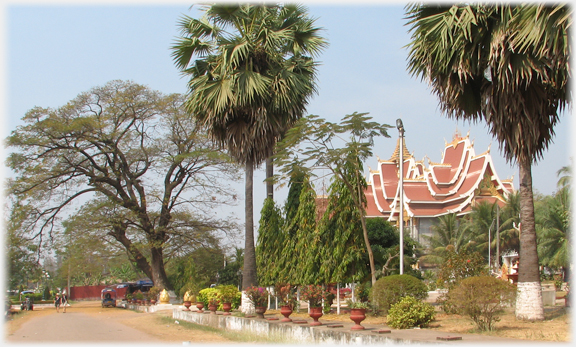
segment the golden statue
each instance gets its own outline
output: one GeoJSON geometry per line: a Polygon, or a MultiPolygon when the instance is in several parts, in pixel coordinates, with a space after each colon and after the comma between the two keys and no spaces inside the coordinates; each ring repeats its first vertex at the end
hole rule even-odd
{"type": "Polygon", "coordinates": [[[188,291],[184,294],[183,301],[188,301],[194,303],[196,302],[196,298],[194,294],[189,291],[188,291]]]}
{"type": "Polygon", "coordinates": [[[167,292],[165,288],[161,293],[160,296],[160,304],[167,304],[171,303],[168,301],[170,300],[168,292],[167,292]]]}

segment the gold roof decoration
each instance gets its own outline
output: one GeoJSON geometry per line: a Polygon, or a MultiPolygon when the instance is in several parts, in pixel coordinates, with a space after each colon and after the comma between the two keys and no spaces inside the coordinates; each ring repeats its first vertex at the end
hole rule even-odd
{"type": "Polygon", "coordinates": [[[427,157],[428,161],[428,165],[431,166],[439,166],[450,167],[453,166],[449,163],[436,163],[431,161],[430,158],[427,157]]]}
{"type": "MultiPolygon", "coordinates": [[[[399,140],[398,138],[396,147],[390,159],[389,158],[389,162],[398,162],[399,160],[399,156],[400,138],[399,140]]],[[[406,146],[406,141],[403,141],[403,159],[405,160],[411,157],[411,155],[406,146]]]]}

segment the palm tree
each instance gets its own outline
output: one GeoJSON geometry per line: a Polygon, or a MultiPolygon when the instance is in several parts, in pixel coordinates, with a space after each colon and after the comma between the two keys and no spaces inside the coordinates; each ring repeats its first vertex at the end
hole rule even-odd
{"type": "Polygon", "coordinates": [[[564,189],[557,192],[552,198],[547,201],[547,207],[541,218],[537,218],[537,231],[539,243],[538,248],[541,261],[543,265],[558,268],[567,268],[569,261],[569,254],[570,206],[569,191],[564,189]]]}
{"type": "Polygon", "coordinates": [[[488,255],[488,248],[495,244],[495,238],[497,225],[496,220],[496,203],[490,203],[487,201],[482,201],[472,206],[472,212],[467,217],[467,222],[468,222],[471,234],[471,238],[476,242],[476,250],[487,257],[488,255]]]}
{"type": "Polygon", "coordinates": [[[572,165],[567,165],[569,166],[564,166],[560,169],[557,171],[557,175],[560,177],[558,181],[557,186],[561,189],[565,188],[570,189],[571,185],[572,175],[572,165]]]}
{"type": "Polygon", "coordinates": [[[422,261],[437,264],[442,263],[447,251],[450,250],[457,253],[470,247],[472,241],[471,237],[472,235],[469,231],[469,223],[465,223],[458,218],[456,214],[447,214],[438,217],[435,223],[431,227],[432,235],[423,235],[424,240],[428,242],[428,248],[432,251],[420,258],[422,261]]]}
{"type": "Polygon", "coordinates": [[[507,251],[513,250],[518,252],[520,247],[520,237],[519,233],[520,217],[520,195],[518,191],[506,195],[505,200],[505,204],[500,211],[500,228],[499,232],[500,240],[500,249],[507,251]]]}
{"type": "MultiPolygon", "coordinates": [[[[563,187],[551,197],[547,197],[542,205],[543,207],[536,216],[536,230],[538,237],[538,252],[540,259],[542,265],[561,269],[565,272],[569,269],[570,253],[571,248],[570,243],[571,212],[570,201],[570,191],[569,185],[563,187]]],[[[561,169],[558,173],[560,177],[559,184],[560,186],[563,179],[570,176],[561,176],[565,172],[561,169]]]]}
{"type": "Polygon", "coordinates": [[[186,105],[191,115],[207,128],[210,135],[229,151],[230,155],[240,164],[245,165],[246,178],[245,197],[245,256],[242,288],[257,284],[253,223],[253,170],[271,155],[275,144],[279,138],[295,121],[301,117],[310,98],[316,91],[315,78],[317,65],[312,58],[326,46],[326,42],[319,34],[320,28],[313,27],[315,20],[308,17],[305,7],[297,5],[218,4],[203,7],[204,15],[200,20],[184,16],[179,22],[183,34],[173,47],[173,55],[176,65],[185,75],[190,76],[188,96],[186,105]],[[193,61],[195,55],[198,59],[193,61]]]}
{"type": "Polygon", "coordinates": [[[516,318],[531,320],[544,320],[544,315],[539,274],[534,217],[531,165],[542,157],[554,135],[553,129],[560,117],[559,112],[563,111],[569,102],[570,56],[570,40],[568,29],[571,25],[571,11],[568,5],[527,4],[517,5],[466,4],[450,5],[413,4],[405,8],[412,34],[408,66],[411,73],[427,80],[440,100],[440,107],[447,116],[475,122],[484,120],[508,161],[517,163],[519,167],[521,206],[520,262],[516,311],[516,318]]]}

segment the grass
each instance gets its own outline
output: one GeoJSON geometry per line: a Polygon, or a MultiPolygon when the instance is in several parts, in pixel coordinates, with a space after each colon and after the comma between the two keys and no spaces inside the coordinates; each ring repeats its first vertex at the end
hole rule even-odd
{"type": "MultiPolygon", "coordinates": [[[[274,336],[270,337],[246,332],[240,331],[228,331],[208,326],[201,325],[190,322],[179,320],[179,325],[188,330],[193,330],[217,334],[218,335],[226,339],[237,342],[250,343],[277,343],[279,344],[292,343],[279,336],[274,336]]],[[[158,319],[159,323],[164,324],[172,324],[175,322],[174,318],[167,316],[159,316],[158,319]]]]}

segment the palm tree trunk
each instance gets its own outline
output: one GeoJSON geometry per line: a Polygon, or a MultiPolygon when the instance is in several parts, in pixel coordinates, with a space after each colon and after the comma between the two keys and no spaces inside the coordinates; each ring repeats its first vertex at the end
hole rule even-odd
{"type": "Polygon", "coordinates": [[[273,200],[273,190],[274,186],[272,180],[273,174],[274,176],[273,164],[273,160],[271,156],[266,159],[266,180],[267,194],[266,198],[269,198],[273,200]]]}
{"type": "Polygon", "coordinates": [[[257,285],[255,248],[254,239],[253,205],[253,162],[250,158],[246,163],[245,172],[246,170],[245,195],[245,249],[244,264],[242,285],[242,289],[246,289],[248,287],[257,285]]]}
{"type": "Polygon", "coordinates": [[[520,246],[516,308],[515,314],[517,319],[535,321],[544,319],[544,315],[539,268],[539,261],[537,251],[537,242],[535,229],[534,208],[532,185],[531,163],[526,160],[519,162],[520,190],[520,219],[521,223],[520,232],[520,246]]]}

